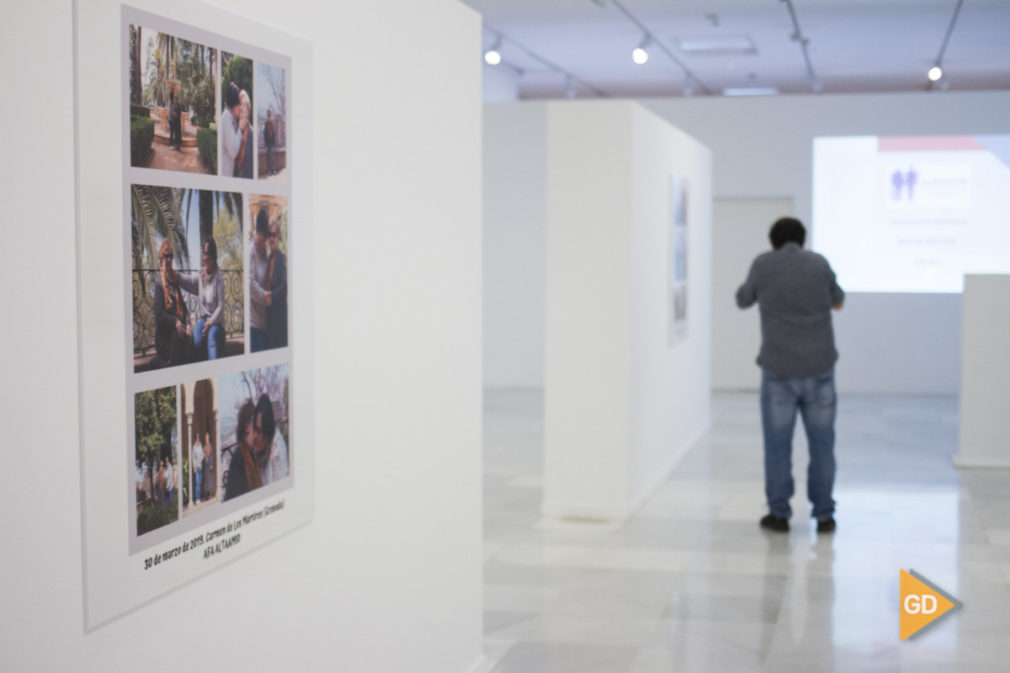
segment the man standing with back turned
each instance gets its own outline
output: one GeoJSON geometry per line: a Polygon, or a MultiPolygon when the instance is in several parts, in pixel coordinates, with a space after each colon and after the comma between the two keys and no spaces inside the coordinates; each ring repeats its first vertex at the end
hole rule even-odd
{"type": "Polygon", "coordinates": [[[834,453],[836,401],[833,367],[838,357],[834,342],[831,311],[842,307],[844,295],[827,260],[819,254],[804,250],[805,229],[801,222],[791,217],[784,217],[775,222],[769,234],[773,250],[758,256],[752,264],[747,278],[736,294],[737,305],[742,309],[758,303],[760,310],[762,343],[757,362],[762,369],[760,399],[764,440],[765,488],[770,513],[760,520],[761,527],[779,532],[788,532],[791,513],[789,501],[794,491],[792,472],[792,441],[797,411],[802,415],[810,452],[807,487],[818,532],[832,532],[835,528],[832,492],[836,468],[834,453]]]}

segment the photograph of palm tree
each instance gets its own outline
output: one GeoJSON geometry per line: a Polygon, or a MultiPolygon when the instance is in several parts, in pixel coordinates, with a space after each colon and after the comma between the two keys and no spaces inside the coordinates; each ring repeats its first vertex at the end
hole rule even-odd
{"type": "Polygon", "coordinates": [[[138,372],[244,354],[245,320],[243,273],[243,195],[239,193],[131,184],[132,306],[134,371],[138,372]]]}
{"type": "Polygon", "coordinates": [[[129,70],[130,136],[131,166],[208,174],[215,174],[217,167],[217,133],[214,115],[217,62],[217,50],[158,31],[131,24],[129,28],[130,65],[129,70]]]}

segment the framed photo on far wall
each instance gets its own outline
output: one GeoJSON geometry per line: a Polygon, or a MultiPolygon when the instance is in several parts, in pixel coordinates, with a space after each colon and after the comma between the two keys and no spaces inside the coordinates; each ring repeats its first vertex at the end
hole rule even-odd
{"type": "Polygon", "coordinates": [[[685,179],[671,174],[669,184],[669,193],[670,213],[668,237],[669,242],[668,285],[668,343],[672,344],[681,340],[686,333],[688,322],[688,261],[687,184],[685,179]]]}
{"type": "Polygon", "coordinates": [[[312,234],[310,146],[299,142],[298,130],[312,128],[310,111],[299,106],[294,84],[301,65],[311,71],[311,48],[296,38],[191,0],[165,5],[154,0],[139,0],[131,6],[99,0],[77,4],[78,240],[82,436],[81,440],[86,629],[97,628],[119,615],[236,560],[311,520],[313,505],[312,329],[312,234]]]}

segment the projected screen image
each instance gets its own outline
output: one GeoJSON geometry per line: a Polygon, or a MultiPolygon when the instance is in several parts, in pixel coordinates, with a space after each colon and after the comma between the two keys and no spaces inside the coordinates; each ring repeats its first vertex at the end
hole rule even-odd
{"type": "Polygon", "coordinates": [[[962,292],[965,273],[1010,273],[1010,135],[975,135],[969,136],[888,137],[868,136],[815,138],[813,156],[813,199],[812,248],[829,259],[843,288],[848,292],[962,292]]]}

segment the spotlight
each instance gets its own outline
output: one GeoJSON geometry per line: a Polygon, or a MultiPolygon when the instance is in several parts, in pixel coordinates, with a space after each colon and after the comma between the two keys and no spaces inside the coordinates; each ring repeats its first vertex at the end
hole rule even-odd
{"type": "Polygon", "coordinates": [[[650,41],[647,36],[632,52],[632,59],[635,64],[642,65],[648,61],[649,57],[648,51],[646,49],[650,41]]]}
{"type": "Polygon", "coordinates": [[[935,65],[930,68],[927,74],[929,81],[933,82],[937,82],[942,79],[943,75],[943,70],[939,65],[935,65]]]}
{"type": "Polygon", "coordinates": [[[484,60],[488,65],[495,66],[500,64],[502,60],[502,57],[499,50],[500,50],[502,40],[500,35],[499,35],[493,45],[484,52],[484,60]]]}

